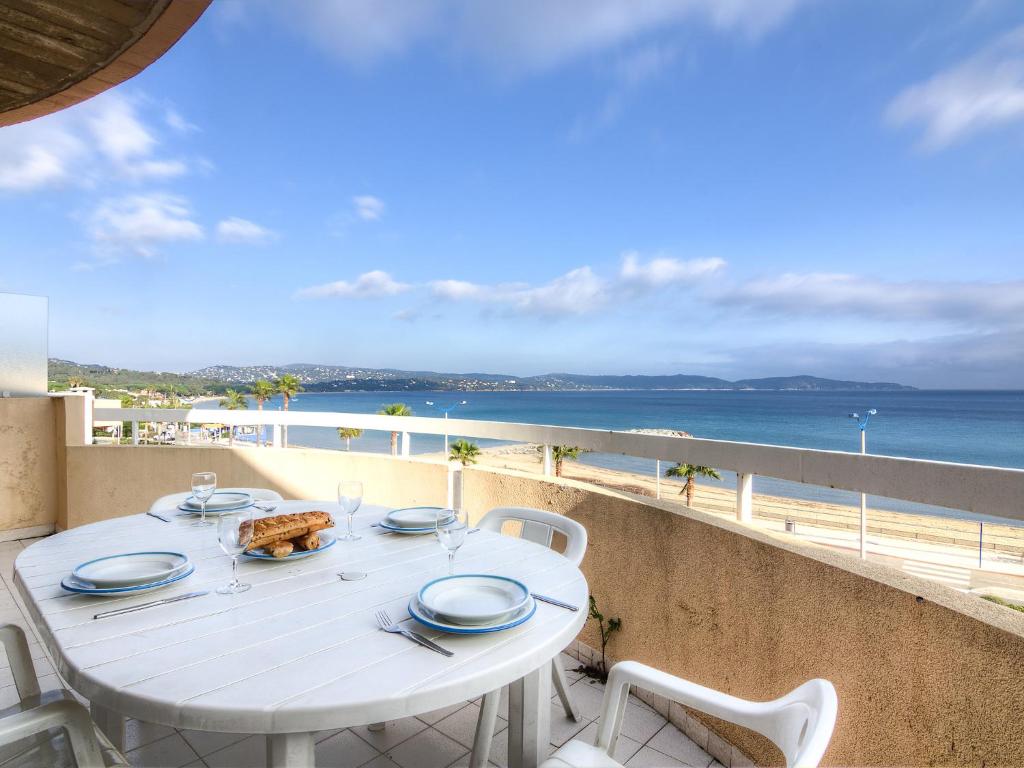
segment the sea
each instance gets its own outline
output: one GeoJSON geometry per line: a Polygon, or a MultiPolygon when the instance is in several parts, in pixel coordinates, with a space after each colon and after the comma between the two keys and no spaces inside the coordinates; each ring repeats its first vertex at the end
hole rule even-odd
{"type": "MultiPolygon", "coordinates": [[[[437,407],[455,406],[450,417],[618,430],[645,429],[681,430],[702,438],[857,452],[859,448],[859,429],[849,413],[876,409],[867,430],[868,453],[1024,469],[1024,391],[957,391],[953,390],[843,391],[604,390],[560,392],[391,392],[303,393],[292,399],[290,409],[300,411],[375,413],[386,403],[403,402],[418,416],[438,416],[437,407]]],[[[859,504],[859,494],[756,476],[753,492],[851,505],[859,504]]],[[[612,454],[587,453],[578,461],[600,467],[654,475],[655,461],[612,454]]],[[[312,427],[290,427],[289,444],[331,449],[345,449],[335,430],[312,427]]],[[[871,508],[987,520],[987,516],[891,499],[868,497],[871,508]]],[[[389,452],[390,432],[368,432],[352,442],[352,451],[389,452]]],[[[442,451],[443,436],[413,434],[411,444],[414,455],[442,451]]],[[[723,471],[721,481],[701,481],[735,488],[735,476],[723,471]]],[[[281,409],[282,401],[279,396],[264,404],[267,410],[281,409]]],[[[500,444],[496,441],[473,439],[482,447],[500,444]]],[[[216,408],[216,401],[201,405],[216,408]]]]}

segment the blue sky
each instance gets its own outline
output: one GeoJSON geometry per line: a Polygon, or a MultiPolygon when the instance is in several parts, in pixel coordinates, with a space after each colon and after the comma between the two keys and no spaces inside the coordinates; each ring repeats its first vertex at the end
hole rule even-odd
{"type": "Polygon", "coordinates": [[[697,373],[733,378],[804,373],[846,378],[895,380],[920,386],[1024,387],[1024,5],[1006,1],[694,0],[484,3],[456,0],[277,3],[217,0],[192,30],[152,68],[110,92],[62,113],[0,131],[0,290],[50,296],[52,356],[130,367],[188,371],[211,363],[270,364],[313,362],[455,371],[697,373]]]}

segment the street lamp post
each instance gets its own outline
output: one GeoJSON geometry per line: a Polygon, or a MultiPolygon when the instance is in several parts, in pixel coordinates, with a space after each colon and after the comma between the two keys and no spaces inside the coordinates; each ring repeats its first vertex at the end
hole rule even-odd
{"type": "Polygon", "coordinates": [[[450,412],[463,405],[467,404],[467,400],[463,400],[444,407],[438,405],[433,401],[424,401],[427,405],[444,414],[445,423],[444,448],[444,453],[446,458],[449,450],[448,420],[450,412]]]}
{"type": "MultiPolygon", "coordinates": [[[[848,417],[856,421],[860,430],[860,446],[862,455],[866,455],[866,432],[870,417],[877,414],[877,409],[870,409],[862,416],[857,413],[849,413],[848,417]]],[[[866,559],[867,555],[867,545],[866,541],[867,533],[866,500],[866,494],[862,492],[860,500],[860,559],[866,559]]]]}

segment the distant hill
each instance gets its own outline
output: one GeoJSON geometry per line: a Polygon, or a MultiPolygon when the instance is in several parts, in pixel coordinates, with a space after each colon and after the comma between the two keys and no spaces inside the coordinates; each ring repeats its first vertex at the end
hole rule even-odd
{"type": "Polygon", "coordinates": [[[887,382],[865,382],[834,380],[805,375],[785,377],[773,377],[753,379],[746,379],[733,382],[733,387],[741,389],[772,390],[842,391],[873,390],[886,390],[890,391],[909,390],[914,390],[914,387],[887,382]]]}
{"type": "Polygon", "coordinates": [[[309,364],[293,364],[282,366],[211,366],[189,373],[143,371],[52,359],[48,367],[51,389],[62,389],[77,381],[108,394],[126,390],[137,391],[149,389],[166,392],[172,389],[182,395],[220,394],[230,387],[243,387],[259,379],[272,380],[285,373],[294,374],[309,392],[354,391],[561,391],[622,390],[738,390],[742,389],[820,391],[911,390],[915,388],[888,382],[865,382],[834,380],[807,375],[746,379],[735,381],[696,375],[590,375],[559,373],[522,377],[509,374],[479,373],[448,373],[309,364]]]}

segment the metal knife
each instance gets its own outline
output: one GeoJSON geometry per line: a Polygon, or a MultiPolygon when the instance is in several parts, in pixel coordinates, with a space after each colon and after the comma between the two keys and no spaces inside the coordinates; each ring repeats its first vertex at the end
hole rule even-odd
{"type": "Polygon", "coordinates": [[[427,648],[437,652],[447,657],[452,657],[454,653],[434,643],[425,637],[413,631],[403,628],[401,632],[403,636],[427,648]]]}
{"type": "Polygon", "coordinates": [[[170,519],[154,512],[150,511],[145,514],[167,523],[169,523],[172,521],[170,519]]]}
{"type": "Polygon", "coordinates": [[[578,607],[558,600],[547,596],[531,592],[531,596],[538,600],[575,612],[579,610],[578,607]]]}
{"type": "Polygon", "coordinates": [[[176,602],[202,596],[209,594],[209,590],[193,592],[140,604],[135,606],[111,610],[95,614],[93,618],[97,619],[124,614],[157,606],[176,602]]]}

